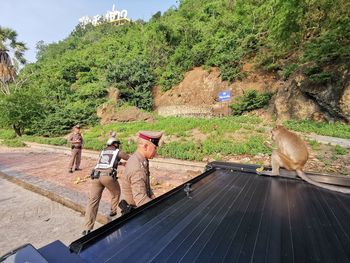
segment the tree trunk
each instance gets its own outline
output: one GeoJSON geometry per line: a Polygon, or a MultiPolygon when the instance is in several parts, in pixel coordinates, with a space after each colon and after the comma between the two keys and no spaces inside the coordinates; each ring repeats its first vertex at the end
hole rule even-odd
{"type": "Polygon", "coordinates": [[[21,137],[22,135],[21,129],[15,125],[13,125],[13,128],[15,132],[18,137],[21,137]]]}

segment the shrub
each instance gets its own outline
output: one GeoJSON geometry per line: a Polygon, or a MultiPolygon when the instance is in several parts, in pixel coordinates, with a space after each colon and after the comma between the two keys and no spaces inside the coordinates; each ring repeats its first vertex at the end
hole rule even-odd
{"type": "Polygon", "coordinates": [[[246,92],[245,92],[243,96],[237,98],[236,100],[237,102],[229,106],[231,107],[233,112],[231,113],[234,115],[240,115],[244,112],[253,110],[261,108],[267,105],[272,96],[272,93],[260,93],[255,90],[250,90],[246,92]]]}
{"type": "Polygon", "coordinates": [[[283,73],[283,78],[286,80],[295,72],[298,67],[298,64],[292,63],[294,64],[287,65],[284,69],[282,75],[283,73]]]}
{"type": "Polygon", "coordinates": [[[326,72],[322,72],[320,73],[311,75],[308,79],[312,82],[316,84],[322,84],[327,83],[327,82],[332,80],[336,80],[336,78],[334,74],[332,73],[326,72]]]}

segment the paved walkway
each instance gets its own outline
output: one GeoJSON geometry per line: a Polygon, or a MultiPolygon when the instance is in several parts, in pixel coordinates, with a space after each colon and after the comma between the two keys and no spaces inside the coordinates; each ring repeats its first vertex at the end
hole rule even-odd
{"type": "MultiPolygon", "coordinates": [[[[52,200],[60,203],[81,213],[85,213],[85,208],[88,200],[89,186],[90,179],[87,178],[98,157],[98,152],[84,150],[81,168],[84,170],[72,173],[68,173],[67,165],[70,151],[64,147],[50,146],[34,144],[30,144],[30,147],[22,148],[12,148],[0,147],[0,177],[4,178],[25,188],[45,196],[52,200]]],[[[151,162],[151,181],[156,197],[170,190],[199,174],[203,171],[205,164],[201,163],[184,162],[180,164],[173,160],[161,160],[151,162]],[[172,162],[171,169],[164,169],[172,162]]],[[[99,208],[99,212],[97,220],[102,223],[106,223],[111,219],[108,215],[110,210],[110,197],[109,192],[105,189],[99,208]]],[[[118,174],[122,175],[124,167],[118,167],[118,174]]]]}
{"type": "MultiPolygon", "coordinates": [[[[68,245],[79,237],[82,230],[84,219],[81,214],[47,198],[40,195],[24,189],[0,177],[0,209],[1,213],[0,222],[1,235],[0,242],[0,256],[26,243],[31,243],[34,247],[39,248],[55,240],[59,240],[68,245]]],[[[96,227],[101,226],[97,222],[96,227]]]]}
{"type": "Polygon", "coordinates": [[[315,135],[307,135],[308,138],[324,144],[338,145],[344,148],[350,148],[350,140],[348,139],[339,138],[327,136],[315,135]]]}
{"type": "MultiPolygon", "coordinates": [[[[63,147],[50,146],[31,144],[30,147],[20,148],[9,148],[0,146],[0,225],[1,232],[0,245],[0,255],[25,243],[29,242],[38,248],[55,240],[59,239],[67,245],[79,237],[83,227],[83,216],[88,199],[89,185],[90,179],[77,181],[86,178],[94,166],[99,152],[89,151],[84,151],[81,168],[84,170],[69,174],[67,167],[70,151],[63,147]]],[[[151,162],[151,182],[154,193],[158,196],[191,179],[203,171],[205,163],[179,162],[175,160],[164,160],[160,159],[151,162]]],[[[95,228],[112,220],[109,216],[110,206],[110,195],[106,189],[103,194],[99,209],[96,226],[95,228]]],[[[118,167],[118,174],[122,175],[124,167],[118,167]]]]}
{"type": "MultiPolygon", "coordinates": [[[[68,174],[67,164],[69,156],[63,154],[43,152],[39,150],[25,148],[21,149],[4,150],[4,148],[0,148],[0,176],[8,180],[34,192],[38,193],[79,212],[84,214],[88,198],[88,194],[89,190],[88,181],[83,182],[79,184],[75,184],[77,177],[84,178],[93,165],[93,160],[89,159],[84,159],[82,168],[85,170],[72,174],[68,174]]],[[[107,191],[105,191],[100,206],[98,220],[102,223],[108,222],[108,215],[110,207],[109,202],[109,197],[107,191]]]]}

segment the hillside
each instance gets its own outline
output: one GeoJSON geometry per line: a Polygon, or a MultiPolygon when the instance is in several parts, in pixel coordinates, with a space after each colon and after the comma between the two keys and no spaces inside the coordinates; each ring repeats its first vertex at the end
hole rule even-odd
{"type": "Polygon", "coordinates": [[[190,89],[192,85],[186,85],[187,78],[201,66],[203,70],[200,75],[205,78],[206,73],[213,81],[214,93],[223,88],[228,88],[238,95],[245,89],[260,87],[276,92],[272,102],[273,113],[282,119],[296,118],[302,119],[306,118],[322,120],[340,120],[348,122],[350,118],[349,100],[350,92],[349,78],[350,52],[350,2],[345,0],[296,1],[292,0],[245,1],[241,0],[182,0],[178,9],[170,9],[163,14],[156,13],[149,22],[138,21],[122,26],[104,25],[96,27],[90,26],[83,28],[78,25],[68,37],[60,42],[47,45],[42,43],[38,47],[38,61],[25,67],[19,76],[23,89],[36,95],[38,117],[26,127],[29,133],[49,135],[66,133],[75,122],[88,126],[97,124],[99,120],[96,114],[96,109],[108,100],[106,96],[109,89],[119,89],[119,99],[114,107],[125,104],[132,105],[148,111],[152,110],[153,106],[152,90],[156,89],[175,94],[179,98],[190,89]],[[254,65],[253,69],[246,70],[247,65],[254,65]]]}

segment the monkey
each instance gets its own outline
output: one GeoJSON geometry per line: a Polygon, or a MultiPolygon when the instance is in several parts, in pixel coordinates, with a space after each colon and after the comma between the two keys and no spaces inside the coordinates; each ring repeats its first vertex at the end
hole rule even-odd
{"type": "Polygon", "coordinates": [[[272,153],[271,160],[272,171],[263,172],[263,174],[273,176],[279,176],[279,168],[282,167],[286,168],[288,170],[294,170],[300,178],[309,183],[318,187],[324,188],[329,190],[343,193],[350,194],[350,188],[334,186],[329,185],[317,182],[309,178],[303,171],[303,169],[309,157],[308,149],[305,142],[296,134],[288,130],[281,125],[278,125],[271,130],[271,134],[272,140],[276,142],[277,146],[277,149],[273,149],[272,153]]]}

